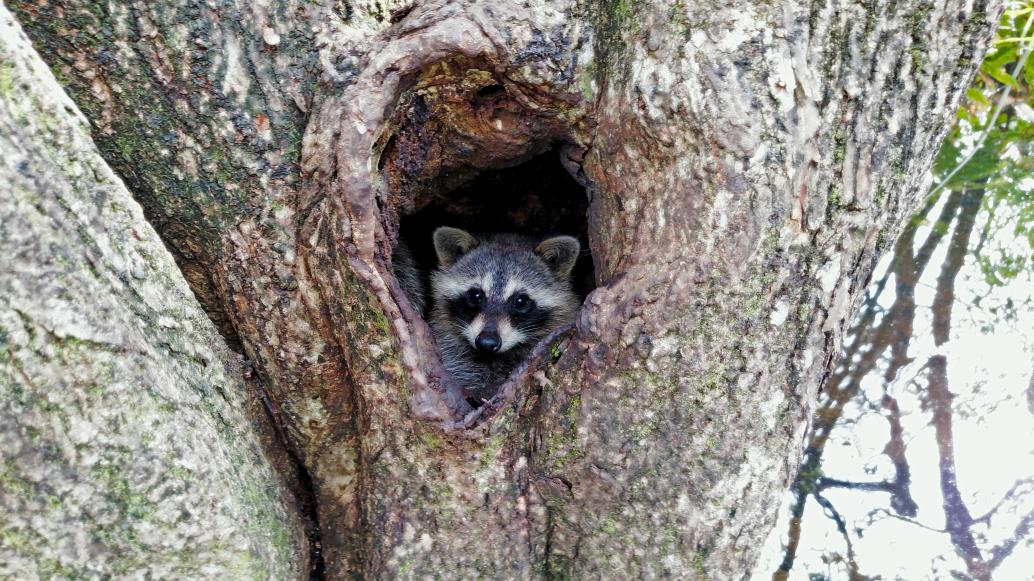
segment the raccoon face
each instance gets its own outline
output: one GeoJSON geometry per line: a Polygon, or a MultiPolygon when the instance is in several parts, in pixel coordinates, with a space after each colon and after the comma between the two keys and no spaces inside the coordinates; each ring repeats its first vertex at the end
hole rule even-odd
{"type": "Polygon", "coordinates": [[[567,236],[549,238],[537,244],[532,239],[516,235],[496,235],[479,239],[462,230],[443,226],[434,232],[434,241],[441,268],[431,276],[434,301],[433,326],[465,341],[478,355],[489,357],[506,353],[519,347],[530,346],[556,328],[572,321],[579,300],[570,288],[569,277],[579,251],[579,241],[567,236]]]}

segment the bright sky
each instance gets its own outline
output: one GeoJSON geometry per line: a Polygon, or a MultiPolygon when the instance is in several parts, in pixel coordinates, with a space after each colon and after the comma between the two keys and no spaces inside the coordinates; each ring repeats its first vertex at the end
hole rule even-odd
{"type": "MultiPolygon", "coordinates": [[[[952,340],[943,348],[949,362],[949,388],[956,396],[953,405],[957,473],[960,489],[973,516],[979,516],[994,506],[1017,480],[1034,477],[1034,413],[1028,409],[1025,394],[1034,366],[1034,313],[1027,307],[1020,308],[1016,321],[995,324],[992,333],[981,333],[981,327],[996,320],[994,315],[966,306],[987,289],[977,266],[969,258],[957,284],[957,303],[953,311],[952,340]]],[[[930,331],[930,311],[935,281],[943,256],[943,247],[916,292],[918,309],[915,334],[910,351],[916,362],[899,376],[891,390],[901,406],[912,475],[912,494],[919,506],[918,525],[886,516],[869,525],[867,515],[875,509],[889,507],[888,494],[830,489],[824,494],[848,522],[848,529],[861,528],[864,535],[851,534],[861,573],[891,579],[948,579],[952,570],[965,572],[965,566],[955,554],[947,534],[923,528],[943,529],[944,517],[937,464],[938,458],[929,412],[922,411],[915,389],[908,383],[935,350],[930,331]]],[[[829,476],[847,480],[876,481],[893,474],[890,462],[881,452],[888,439],[888,424],[881,416],[855,407],[844,416],[859,419],[854,426],[838,426],[824,454],[823,471],[829,476]]],[[[800,547],[791,579],[807,581],[809,573],[823,573],[831,579],[847,579],[846,567],[839,563],[825,564],[823,554],[847,554],[843,538],[813,499],[809,499],[800,547]]],[[[790,497],[788,493],[780,510],[780,522],[767,541],[763,557],[752,579],[769,580],[782,558],[787,529],[790,497]]],[[[990,547],[1011,535],[1021,515],[1034,509],[1034,492],[1019,505],[1009,504],[994,517],[991,529],[974,528],[975,533],[987,532],[990,547]]],[[[1034,580],[1034,542],[1019,543],[1012,556],[996,571],[995,580],[1034,580]]],[[[1018,305],[1034,296],[1034,283],[1028,276],[996,291],[983,305],[1001,304],[1011,297],[1018,305]]],[[[871,377],[863,386],[871,401],[878,402],[882,394],[880,377],[871,377]]],[[[884,294],[887,303],[893,300],[893,292],[884,294]]]]}

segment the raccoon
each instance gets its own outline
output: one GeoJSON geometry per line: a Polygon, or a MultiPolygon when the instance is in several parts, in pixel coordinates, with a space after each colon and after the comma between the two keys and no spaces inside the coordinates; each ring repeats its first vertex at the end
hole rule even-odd
{"type": "Polygon", "coordinates": [[[392,257],[392,268],[395,276],[414,309],[423,316],[425,307],[425,293],[419,270],[411,250],[405,240],[400,238],[394,250],[392,257]]]}
{"type": "Polygon", "coordinates": [[[538,241],[532,238],[515,234],[497,234],[478,237],[458,228],[440,227],[432,235],[440,267],[431,276],[431,309],[430,324],[446,371],[463,386],[469,399],[479,402],[490,398],[516,365],[524,359],[537,342],[557,328],[573,322],[580,301],[571,288],[570,276],[580,250],[579,241],[569,236],[557,236],[538,241]]]}

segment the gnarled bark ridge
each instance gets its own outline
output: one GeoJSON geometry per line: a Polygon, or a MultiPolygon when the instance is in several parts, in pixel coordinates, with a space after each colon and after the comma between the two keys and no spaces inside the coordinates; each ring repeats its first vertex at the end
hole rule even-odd
{"type": "Polygon", "coordinates": [[[927,168],[997,19],[1001,2],[924,1],[779,3],[574,1],[442,2],[278,2],[269,4],[143,3],[101,7],[85,2],[44,2],[14,6],[38,46],[91,118],[99,147],[133,187],[214,319],[253,361],[293,450],[313,479],[329,576],[557,576],[738,577],[750,570],[797,464],[807,418],[871,267],[921,197],[927,168]],[[554,147],[590,197],[587,221],[597,287],[587,298],[575,328],[544,345],[487,404],[474,411],[443,374],[426,325],[403,297],[388,264],[402,218],[484,172],[516,164],[554,147]],[[60,4],[64,20],[42,17],[60,4]]]}

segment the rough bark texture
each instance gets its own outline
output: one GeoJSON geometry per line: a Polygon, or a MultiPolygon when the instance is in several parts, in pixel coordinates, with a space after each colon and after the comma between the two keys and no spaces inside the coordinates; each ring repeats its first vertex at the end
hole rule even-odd
{"type": "Polygon", "coordinates": [[[93,147],[87,121],[63,92],[5,7],[0,7],[0,336],[0,577],[15,579],[52,578],[292,578],[305,573],[308,550],[295,505],[259,445],[260,437],[245,413],[247,402],[240,358],[225,346],[136,202],[93,147]]]}
{"type": "Polygon", "coordinates": [[[90,117],[100,148],[131,185],[215,320],[240,346],[268,385],[270,400],[314,486],[329,577],[505,576],[740,577],[751,568],[796,466],[814,397],[873,264],[925,191],[923,177],[995,23],[1002,3],[961,0],[791,3],[602,1],[163,3],[42,0],[14,5],[34,41],[90,117]],[[401,294],[388,265],[401,218],[480,172],[522,161],[560,143],[563,164],[587,186],[589,239],[597,283],[573,331],[543,348],[486,406],[472,411],[442,371],[426,326],[401,294]]]}

